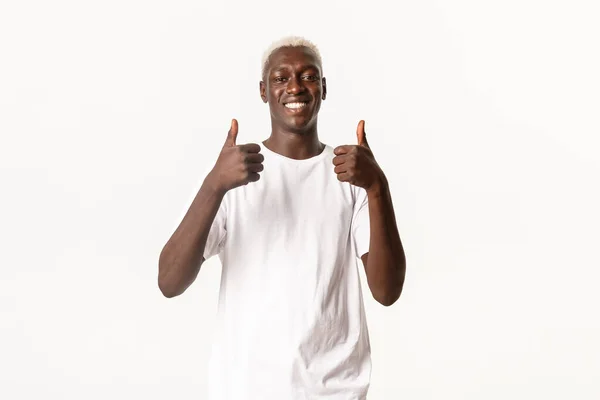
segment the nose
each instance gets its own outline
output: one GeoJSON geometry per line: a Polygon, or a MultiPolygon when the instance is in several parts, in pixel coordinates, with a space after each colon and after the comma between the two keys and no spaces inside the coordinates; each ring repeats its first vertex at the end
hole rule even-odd
{"type": "Polygon", "coordinates": [[[297,79],[296,77],[292,77],[288,82],[287,86],[286,91],[289,94],[295,94],[302,93],[305,89],[305,88],[302,81],[297,79]]]}

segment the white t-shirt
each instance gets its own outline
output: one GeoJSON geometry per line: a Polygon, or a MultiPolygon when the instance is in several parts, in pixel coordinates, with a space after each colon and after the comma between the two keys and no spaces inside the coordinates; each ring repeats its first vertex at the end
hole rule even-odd
{"type": "Polygon", "coordinates": [[[371,371],[370,347],[358,269],[364,267],[359,258],[369,250],[370,229],[367,195],[364,189],[338,180],[333,165],[333,148],[327,145],[322,153],[309,159],[295,160],[278,154],[261,145],[261,152],[265,158],[260,180],[231,190],[225,195],[210,231],[204,253],[205,260],[218,254],[223,266],[214,345],[210,362],[209,400],[364,400],[369,386],[371,371]]]}

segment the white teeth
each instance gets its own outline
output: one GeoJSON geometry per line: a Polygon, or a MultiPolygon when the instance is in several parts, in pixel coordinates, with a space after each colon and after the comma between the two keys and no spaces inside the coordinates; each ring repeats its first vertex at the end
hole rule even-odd
{"type": "Polygon", "coordinates": [[[293,109],[296,109],[301,108],[307,105],[307,103],[301,102],[297,102],[293,103],[289,103],[285,104],[285,107],[293,109]]]}

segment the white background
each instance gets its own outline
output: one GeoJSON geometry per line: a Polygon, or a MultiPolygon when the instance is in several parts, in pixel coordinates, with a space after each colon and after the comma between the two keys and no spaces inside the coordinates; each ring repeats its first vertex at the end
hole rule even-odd
{"type": "Polygon", "coordinates": [[[261,102],[258,91],[261,51],[284,34],[301,34],[320,45],[330,92],[320,115],[320,140],[333,146],[356,143],[356,122],[365,118],[368,140],[389,181],[409,266],[403,296],[389,309],[365,296],[373,350],[373,373],[369,400],[410,399],[600,399],[599,242],[600,27],[595,1],[440,1],[368,2],[196,1],[7,1],[0,5],[0,166],[1,170],[0,395],[3,399],[204,399],[208,358],[220,276],[218,257],[206,263],[193,287],[174,300],[162,297],[157,286],[158,256],[200,186],[199,176],[214,163],[233,117],[239,120],[238,143],[259,142],[270,135],[268,107],[261,102]]]}

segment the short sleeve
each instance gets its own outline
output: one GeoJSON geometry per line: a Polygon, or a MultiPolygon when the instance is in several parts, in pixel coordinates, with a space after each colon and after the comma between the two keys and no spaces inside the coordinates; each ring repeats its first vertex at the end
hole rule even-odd
{"type": "Polygon", "coordinates": [[[368,197],[366,191],[362,188],[356,187],[357,191],[356,192],[354,208],[353,212],[352,229],[353,246],[356,258],[360,258],[369,251],[370,239],[370,227],[369,210],[368,197]]]}
{"type": "Polygon", "coordinates": [[[226,239],[227,233],[226,226],[227,214],[225,197],[219,208],[211,226],[204,251],[204,257],[206,261],[213,256],[219,254],[223,249],[226,239]]]}

